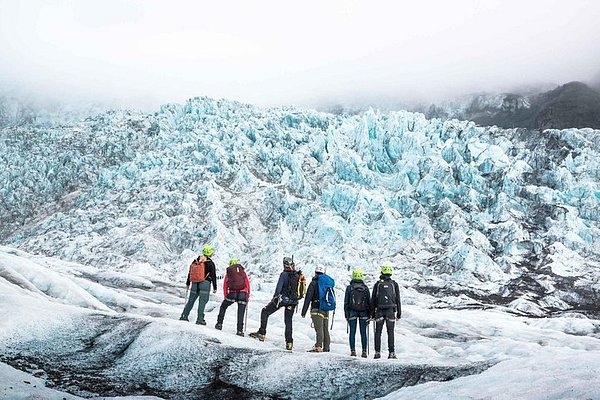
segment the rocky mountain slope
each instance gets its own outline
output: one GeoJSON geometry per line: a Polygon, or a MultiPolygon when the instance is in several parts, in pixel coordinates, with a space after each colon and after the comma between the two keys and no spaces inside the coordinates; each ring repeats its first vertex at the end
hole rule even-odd
{"type": "Polygon", "coordinates": [[[459,101],[454,101],[431,106],[425,110],[426,115],[431,118],[455,118],[471,120],[480,125],[487,126],[495,125],[504,128],[551,129],[584,128],[600,129],[600,91],[581,82],[571,82],[549,91],[526,93],[481,94],[459,101]]]}

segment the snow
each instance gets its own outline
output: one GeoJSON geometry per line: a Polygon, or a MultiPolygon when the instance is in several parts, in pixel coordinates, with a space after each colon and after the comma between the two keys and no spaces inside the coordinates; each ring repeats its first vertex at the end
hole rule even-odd
{"type": "MultiPolygon", "coordinates": [[[[259,397],[268,393],[291,398],[301,398],[319,389],[325,397],[339,397],[438,398],[593,398],[600,394],[600,388],[592,377],[600,364],[600,321],[586,318],[579,314],[553,318],[531,318],[512,315],[502,307],[457,310],[429,307],[430,301],[410,290],[403,290],[404,312],[394,331],[398,360],[387,360],[385,333],[383,340],[384,360],[349,358],[346,325],[340,310],[333,323],[331,354],[305,354],[316,340],[309,319],[294,315],[294,352],[284,352],[283,310],[270,316],[266,342],[235,336],[236,304],[228,309],[222,332],[213,328],[221,299],[220,293],[212,296],[207,308],[207,327],[176,320],[185,303],[180,287],[160,282],[144,289],[134,286],[114,286],[107,280],[93,283],[95,268],[32,255],[3,246],[0,256],[3,268],[19,264],[38,268],[37,285],[46,286],[40,279],[47,279],[55,286],[64,281],[90,291],[109,311],[88,308],[77,296],[55,297],[37,294],[35,285],[14,284],[0,277],[0,300],[4,306],[0,312],[1,391],[12,386],[17,399],[31,387],[22,380],[32,381],[46,398],[57,398],[63,394],[44,387],[44,383],[11,368],[5,363],[38,360],[45,363],[43,368],[35,364],[24,369],[30,373],[41,370],[53,377],[55,368],[61,368],[66,375],[83,382],[97,374],[114,382],[115,387],[135,395],[136,381],[144,382],[161,397],[193,392],[211,385],[211,375],[199,371],[218,367],[223,381],[259,397]],[[390,381],[386,376],[397,377],[390,381]]],[[[248,309],[248,333],[258,328],[261,308],[269,301],[271,292],[263,287],[254,293],[248,309]]],[[[70,386],[62,388],[77,396],[89,396],[91,392],[70,386]]],[[[349,280],[347,273],[336,275],[338,288],[342,290],[349,280]]],[[[371,355],[373,350],[371,325],[371,355]]]]}
{"type": "Polygon", "coordinates": [[[387,400],[406,399],[453,399],[460,400],[495,399],[499,400],[521,398],[533,400],[572,399],[594,399],[600,394],[600,383],[596,376],[600,361],[598,354],[591,354],[581,351],[552,350],[524,359],[519,358],[502,362],[477,375],[458,378],[450,382],[444,383],[433,382],[402,389],[382,398],[387,400]]]}

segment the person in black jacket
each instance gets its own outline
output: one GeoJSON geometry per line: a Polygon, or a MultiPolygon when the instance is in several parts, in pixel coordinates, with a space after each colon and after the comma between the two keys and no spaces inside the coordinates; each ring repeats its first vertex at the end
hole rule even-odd
{"type": "Polygon", "coordinates": [[[293,261],[290,257],[284,257],[283,262],[284,269],[280,275],[273,298],[261,311],[261,324],[258,331],[249,334],[250,337],[256,338],[262,341],[266,340],[266,330],[269,316],[282,307],[285,307],[284,316],[285,330],[286,350],[293,350],[292,321],[293,314],[298,302],[299,295],[296,292],[301,273],[295,270],[295,265],[293,261]],[[296,284],[295,288],[292,283],[294,280],[296,284]]]}
{"type": "Polygon", "coordinates": [[[388,265],[381,266],[381,273],[380,280],[374,284],[371,302],[371,318],[375,320],[375,353],[374,358],[377,359],[381,357],[381,338],[384,322],[387,327],[389,359],[396,359],[394,344],[394,334],[395,320],[401,318],[401,309],[400,292],[398,284],[391,279],[392,267],[388,265]]]}
{"type": "Polygon", "coordinates": [[[315,269],[315,274],[308,287],[301,314],[304,319],[310,305],[310,312],[313,324],[316,334],[316,342],[312,349],[308,352],[330,352],[329,319],[329,311],[320,310],[320,301],[318,285],[319,276],[325,274],[325,267],[321,266],[317,266],[315,269]]]}
{"type": "Polygon", "coordinates": [[[188,316],[194,305],[196,299],[199,299],[198,310],[198,314],[196,324],[205,325],[204,313],[205,307],[209,299],[211,282],[213,287],[213,293],[216,293],[217,289],[216,267],[210,257],[214,254],[214,248],[206,244],[203,248],[203,256],[196,259],[190,267],[186,282],[186,288],[190,290],[188,300],[181,315],[180,320],[188,321],[188,316]],[[204,263],[204,277],[197,278],[192,275],[193,269],[199,263],[204,263]]]}
{"type": "Polygon", "coordinates": [[[349,335],[349,340],[351,356],[356,356],[355,345],[355,337],[358,323],[360,331],[362,350],[362,357],[367,359],[368,353],[368,342],[367,337],[368,321],[370,317],[370,292],[363,280],[363,273],[359,268],[352,271],[352,279],[345,292],[344,305],[345,318],[347,319],[350,330],[349,335]]]}

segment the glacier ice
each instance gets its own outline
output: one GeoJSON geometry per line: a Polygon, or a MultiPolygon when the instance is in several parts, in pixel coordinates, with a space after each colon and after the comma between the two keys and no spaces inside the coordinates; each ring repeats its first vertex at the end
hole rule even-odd
{"type": "Polygon", "coordinates": [[[194,98],[183,104],[166,104],[153,114],[117,109],[58,126],[34,123],[6,126],[0,130],[0,241],[25,250],[125,272],[132,265],[142,265],[180,280],[191,257],[205,242],[215,244],[217,265],[224,265],[231,256],[242,257],[251,273],[275,273],[282,255],[295,254],[300,265],[320,262],[342,273],[348,264],[360,265],[375,278],[379,263],[389,259],[401,273],[419,277],[405,284],[430,293],[459,295],[465,290],[477,296],[494,293],[508,305],[520,298],[526,275],[535,280],[567,273],[575,280],[557,282],[563,291],[575,290],[579,296],[543,300],[550,292],[530,300],[551,311],[555,305],[598,296],[600,249],[600,132],[588,129],[533,131],[477,126],[473,122],[428,120],[420,113],[368,111],[358,115],[343,116],[285,107],[264,109],[232,101],[194,98]],[[417,256],[425,251],[432,255],[427,260],[417,256]],[[557,256],[572,251],[577,257],[557,256]]]}

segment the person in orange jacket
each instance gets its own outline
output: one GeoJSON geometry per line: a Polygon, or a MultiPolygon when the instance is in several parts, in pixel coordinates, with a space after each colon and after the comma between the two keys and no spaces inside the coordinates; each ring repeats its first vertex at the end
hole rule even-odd
{"type": "Polygon", "coordinates": [[[250,295],[250,286],[248,278],[244,268],[236,258],[230,260],[224,280],[223,291],[225,297],[221,305],[215,328],[221,331],[226,310],[229,306],[236,302],[238,303],[237,323],[237,335],[244,336],[243,327],[244,329],[244,319],[250,295]]]}

